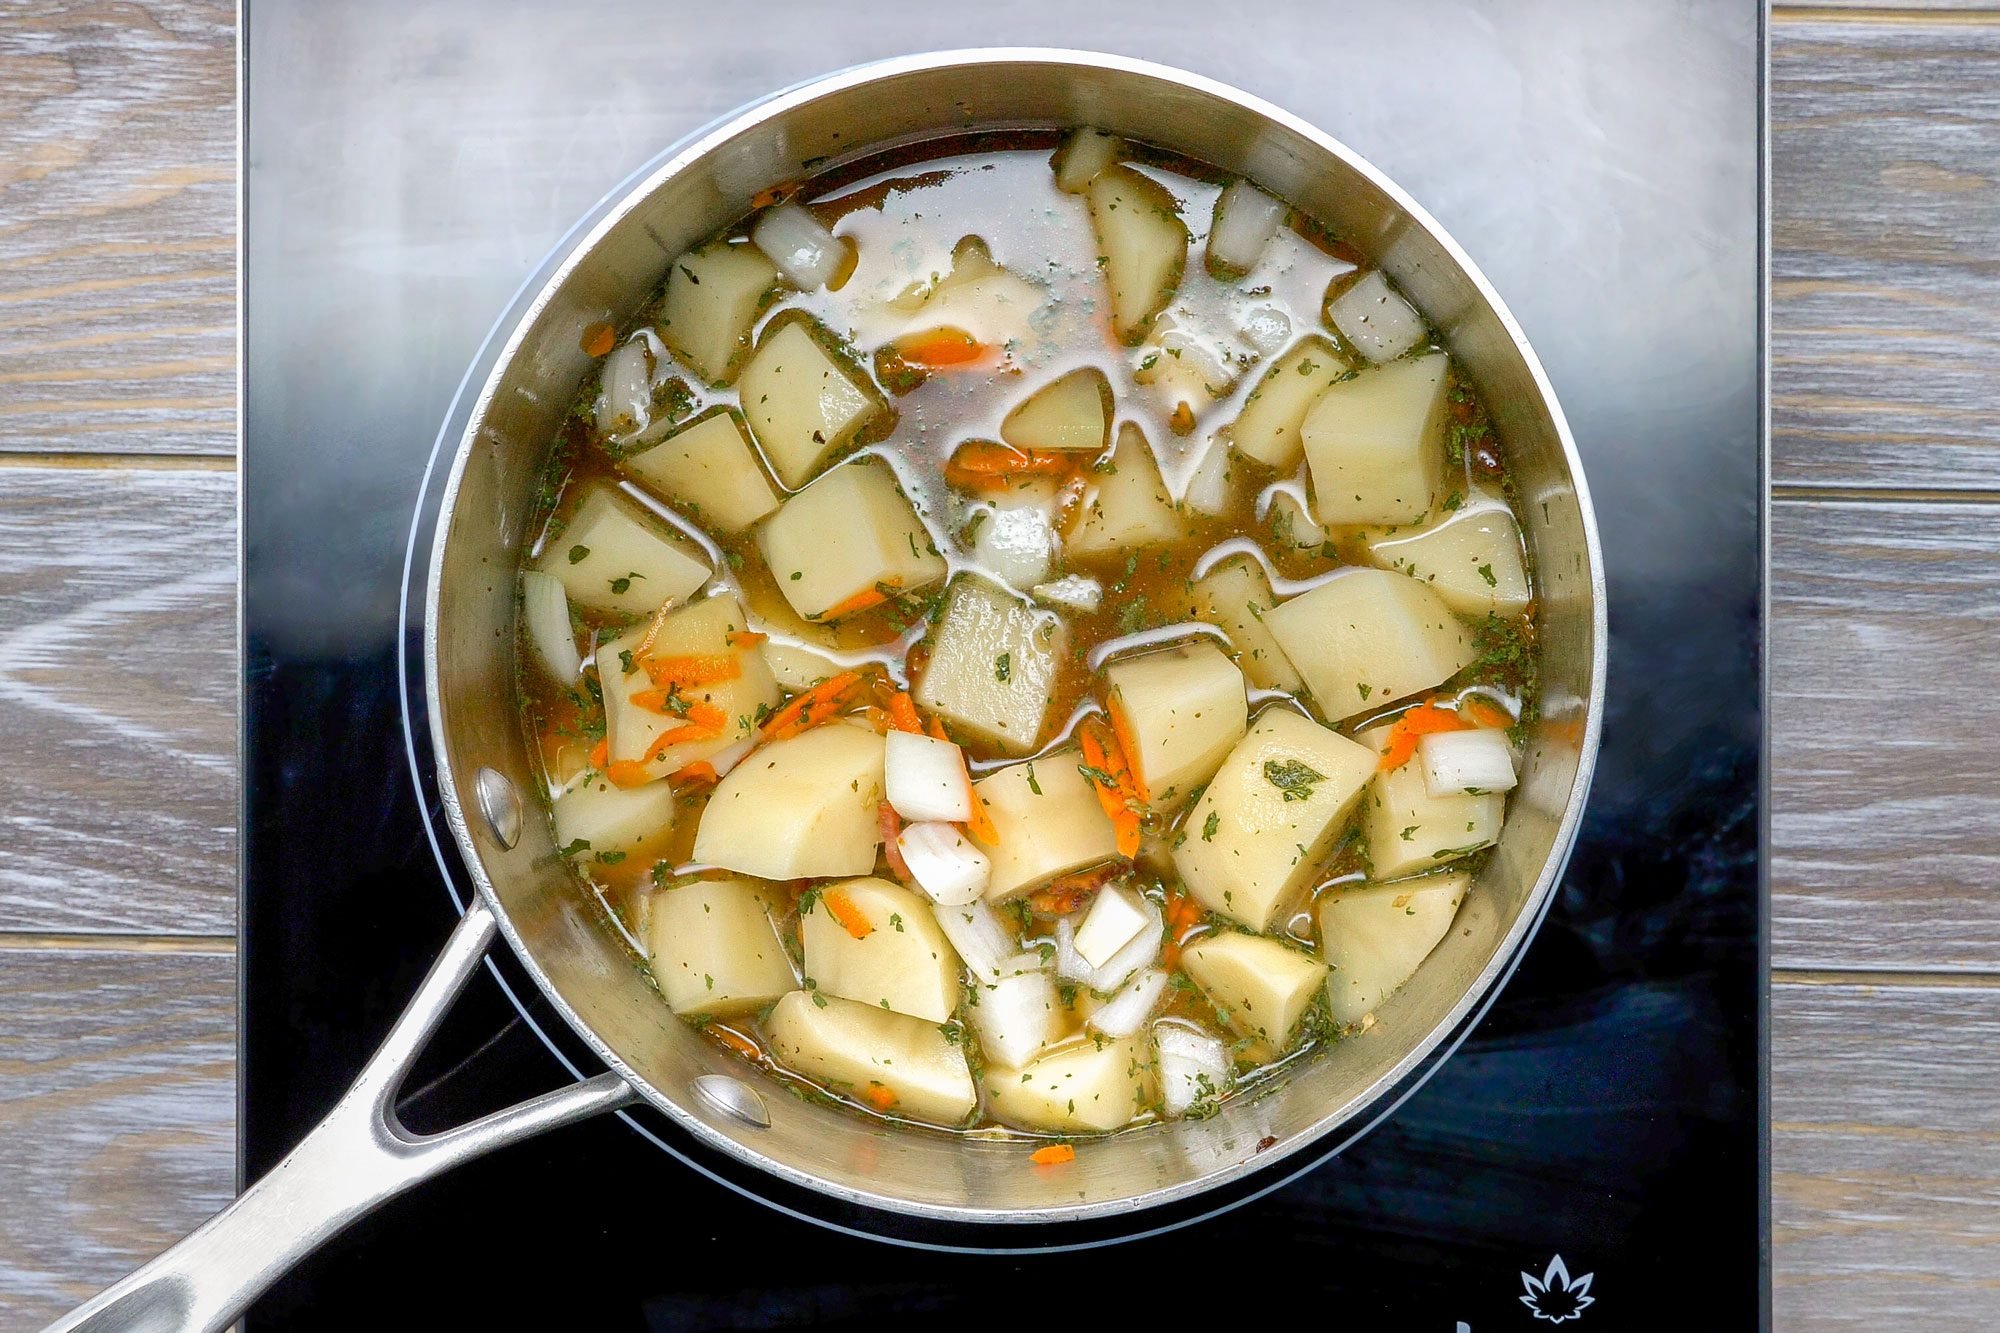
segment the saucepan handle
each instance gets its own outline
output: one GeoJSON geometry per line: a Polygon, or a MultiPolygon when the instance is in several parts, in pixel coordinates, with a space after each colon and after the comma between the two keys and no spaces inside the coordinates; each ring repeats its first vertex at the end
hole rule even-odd
{"type": "Polygon", "coordinates": [[[50,1333],[176,1333],[225,1329],[287,1269],[360,1217],[412,1186],[488,1151],[591,1116],[636,1103],[637,1095],[623,1077],[607,1072],[441,1133],[418,1136],[401,1125],[393,1105],[405,1077],[456,996],[484,958],[498,925],[484,902],[475,899],[405,1011],[340,1102],[286,1158],[215,1217],[151,1262],[50,1326],[50,1333]]]}

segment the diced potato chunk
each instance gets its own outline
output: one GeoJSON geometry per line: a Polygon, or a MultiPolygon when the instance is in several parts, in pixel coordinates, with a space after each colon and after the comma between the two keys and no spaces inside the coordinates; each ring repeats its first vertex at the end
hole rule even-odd
{"type": "Polygon", "coordinates": [[[624,467],[645,485],[669,501],[681,505],[704,526],[727,532],[742,532],[777,508],[779,500],[735,412],[726,409],[702,418],[624,460],[624,467]]]}
{"type": "Polygon", "coordinates": [[[763,746],[737,765],[718,785],[702,815],[693,850],[694,860],[773,880],[865,875],[874,869],[880,838],[877,810],[884,788],[884,746],[882,738],[867,727],[835,722],[763,746]]]}
{"type": "Polygon", "coordinates": [[[988,1070],[985,1083],[989,1108],[997,1118],[1022,1127],[1060,1132],[1106,1132],[1127,1124],[1141,1112],[1152,1095],[1152,1058],[1148,1038],[1137,1036],[1114,1041],[1085,1036],[1047,1051],[1019,1070],[988,1070]]]}
{"type": "Polygon", "coordinates": [[[1471,877],[1459,872],[1383,884],[1372,884],[1328,894],[1319,900],[1318,917],[1322,952],[1331,969],[1326,982],[1330,1013],[1342,1025],[1358,1023],[1408,980],[1447,932],[1471,885],[1471,877]]]}
{"type": "Polygon", "coordinates": [[[1495,614],[1505,618],[1523,614],[1530,597],[1518,524],[1503,498],[1483,492],[1456,511],[1447,511],[1420,526],[1371,530],[1362,538],[1375,565],[1401,572],[1429,584],[1453,611],[1469,615],[1495,614]]]}
{"type": "Polygon", "coordinates": [[[1347,570],[1266,613],[1265,621],[1306,684],[1321,715],[1331,722],[1440,684],[1472,662],[1477,654],[1472,638],[1431,587],[1401,574],[1373,569],[1347,570]]]}
{"type": "Polygon", "coordinates": [[[916,289],[891,303],[889,310],[910,312],[897,341],[924,339],[953,329],[988,347],[1027,343],[1033,336],[1032,316],[1048,297],[1045,289],[995,262],[982,239],[967,235],[953,248],[951,272],[929,287],[916,289]]]}
{"type": "Polygon", "coordinates": [[[1195,788],[1210,778],[1245,732],[1248,700],[1241,671],[1213,643],[1201,642],[1116,660],[1105,668],[1110,705],[1119,735],[1150,805],[1161,810],[1178,808],[1195,788]]]}
{"type": "Polygon", "coordinates": [[[1176,541],[1184,534],[1183,522],[1173,503],[1150,445],[1138,426],[1128,421],[1122,425],[1107,469],[1087,474],[1095,484],[1087,495],[1068,538],[1069,554],[1083,558],[1121,556],[1129,550],[1176,541]]]}
{"type": "Polygon", "coordinates": [[[769,888],[744,879],[715,879],[688,883],[654,892],[647,901],[645,938],[653,974],[670,1007],[681,1015],[729,1015],[762,1008],[798,986],[798,978],[773,921],[779,910],[769,888]]]}
{"type": "Polygon", "coordinates": [[[1117,853],[1115,831],[1088,780],[1080,773],[1081,754],[1068,746],[1040,758],[996,770],[975,783],[975,791],[993,824],[1000,843],[989,851],[993,863],[986,897],[997,902],[1038,887],[1056,877],[1111,860],[1117,853]]]}
{"type": "Polygon", "coordinates": [[[576,849],[571,853],[588,862],[610,853],[614,861],[642,853],[648,846],[662,843],[674,825],[675,797],[668,784],[659,781],[631,788],[620,788],[598,773],[571,786],[554,802],[553,813],[557,846],[576,849]]]}
{"type": "Polygon", "coordinates": [[[1299,429],[1312,475],[1314,511],[1321,524],[1400,524],[1421,521],[1438,503],[1444,457],[1443,438],[1447,412],[1447,359],[1439,354],[1375,366],[1327,388],[1307,414],[1299,429]]]}
{"type": "Polygon", "coordinates": [[[1237,1033],[1256,1042],[1258,1055],[1274,1054],[1286,1049],[1328,970],[1325,964],[1301,951],[1265,937],[1226,930],[1194,940],[1183,953],[1184,970],[1237,1033]]]}
{"type": "Polygon", "coordinates": [[[768,258],[752,244],[717,241],[683,254],[670,268],[659,320],[660,333],[674,353],[710,384],[725,385],[734,378],[754,323],[777,280],[777,271],[768,258]]]}
{"type": "Polygon", "coordinates": [[[822,992],[938,1023],[950,1018],[959,1001],[959,960],[924,899],[889,881],[869,876],[827,886],[801,903],[800,930],[805,976],[822,992]]]}
{"type": "Polygon", "coordinates": [[[1252,559],[1226,561],[1195,582],[1192,589],[1193,612],[1206,622],[1222,628],[1237,651],[1237,665],[1255,686],[1297,694],[1304,683],[1262,618],[1277,604],[1263,569],[1252,559]]]}
{"type": "Polygon", "coordinates": [[[1069,194],[1083,194],[1099,174],[1116,163],[1125,149],[1121,139],[1106,132],[1088,127],[1079,127],[1066,136],[1052,159],[1058,188],[1069,194]]]}
{"type": "Polygon", "coordinates": [[[859,430],[887,410],[871,383],[864,381],[824,348],[813,325],[802,320],[789,320],[766,332],[741,377],[739,396],[745,416],[760,446],[786,488],[797,489],[809,482],[826,459],[846,447],[859,430]]]}
{"type": "Polygon", "coordinates": [[[1247,398],[1230,432],[1232,442],[1239,453],[1274,469],[1289,469],[1297,463],[1302,451],[1300,427],[1316,399],[1333,382],[1349,372],[1347,364],[1330,341],[1317,335],[1306,336],[1271,367],[1247,398]]]}
{"type": "Polygon", "coordinates": [[[1185,266],[1190,234],[1178,214],[1178,203],[1164,187],[1128,167],[1114,166],[1097,173],[1087,192],[1093,226],[1111,295],[1112,322],[1117,334],[1131,343],[1143,335],[1157,313],[1173,298],[1185,266]]]}
{"type": "Polygon", "coordinates": [[[1192,895],[1207,908],[1257,930],[1267,930],[1309,885],[1378,764],[1377,753],[1278,705],[1265,709],[1227,758],[1188,816],[1172,858],[1176,869],[1192,895]]]}
{"type": "Polygon", "coordinates": [[[838,1090],[869,1098],[872,1087],[885,1090],[891,1114],[940,1125],[957,1125],[970,1118],[978,1098],[962,1047],[947,1039],[940,1025],[851,1000],[800,990],[782,996],[764,1023],[773,1053],[786,1067],[838,1090]]]}
{"type": "Polygon", "coordinates": [[[778,683],[786,690],[799,691],[810,687],[837,674],[845,668],[818,650],[802,645],[783,642],[773,638],[762,645],[762,652],[767,666],[778,683]]]}
{"type": "Polygon", "coordinates": [[[1108,441],[1110,389],[1102,371],[1084,366],[1045,384],[1008,412],[999,430],[1002,440],[1016,448],[1100,452],[1108,441]]]}
{"type": "MultiPolygon", "coordinates": [[[[1420,762],[1413,759],[1392,770],[1376,773],[1363,803],[1363,824],[1373,878],[1385,880],[1441,867],[1497,841],[1503,824],[1506,798],[1502,793],[1430,796],[1420,762]]],[[[1386,743],[1388,727],[1375,727],[1357,737],[1378,750],[1386,743]]]]}
{"type": "Polygon", "coordinates": [[[1032,752],[1041,734],[1064,639],[1059,618],[1020,600],[985,578],[961,574],[951,584],[932,642],[932,653],[917,683],[916,702],[926,711],[937,714],[950,725],[1013,754],[1032,752]]]}
{"type": "Polygon", "coordinates": [[[682,600],[706,582],[712,570],[693,547],[685,546],[606,487],[591,488],[561,532],[548,539],[537,568],[561,581],[571,603],[605,611],[648,616],[665,603],[682,600]]]}
{"type": "Polygon", "coordinates": [[[868,457],[834,468],[787,500],[759,532],[760,547],[779,588],[792,608],[808,620],[837,619],[937,581],[948,568],[886,462],[868,457]]]}
{"type": "Polygon", "coordinates": [[[729,660],[738,673],[726,679],[675,686],[679,700],[707,705],[721,712],[724,722],[721,734],[667,744],[649,763],[650,772],[663,777],[752,736],[760,711],[777,706],[781,694],[759,650],[732,645],[729,637],[748,627],[743,609],[733,596],[720,593],[676,610],[662,619],[647,658],[638,652],[651,627],[645,622],[599,647],[598,662],[611,760],[625,762],[641,761],[661,733],[684,726],[688,720],[671,709],[641,706],[642,696],[657,696],[661,688],[647,671],[648,662],[668,665],[677,657],[729,660]]]}
{"type": "Polygon", "coordinates": [[[1370,271],[1355,281],[1326,305],[1326,319],[1372,363],[1386,362],[1421,344],[1427,336],[1423,320],[1405,300],[1395,292],[1379,271],[1370,271]]]}

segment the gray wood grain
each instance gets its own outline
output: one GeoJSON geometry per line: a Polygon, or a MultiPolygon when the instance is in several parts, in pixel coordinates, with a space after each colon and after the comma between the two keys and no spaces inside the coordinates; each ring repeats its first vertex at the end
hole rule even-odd
{"type": "Polygon", "coordinates": [[[1938,1333],[1987,1333],[2000,1324],[2000,986],[1783,984],[1774,988],[1772,1118],[1776,1327],[1789,1333],[1901,1329],[1938,1333]]]}
{"type": "Polygon", "coordinates": [[[235,925],[236,732],[234,475],[228,472],[0,466],[0,716],[12,780],[0,787],[0,930],[228,935],[235,925]]]}
{"type": "Polygon", "coordinates": [[[0,120],[7,148],[0,155],[0,450],[229,454],[234,439],[234,7],[226,0],[175,0],[144,4],[29,0],[0,6],[0,120]]]}
{"type": "Polygon", "coordinates": [[[1782,483],[1913,488],[2000,488],[2000,420],[1992,387],[2000,373],[2000,335],[1992,315],[2000,306],[2000,195],[2000,23],[1916,21],[1870,15],[1866,21],[1774,21],[1771,48],[1773,476],[1782,483]]]}
{"type": "Polygon", "coordinates": [[[2000,509],[1982,504],[1780,502],[1772,506],[1771,783],[1773,961],[1782,967],[2000,970],[2000,770],[1992,750],[1991,704],[2000,692],[2000,509]]]}
{"type": "Polygon", "coordinates": [[[39,1326],[160,1250],[228,1201],[234,1162],[235,960],[231,953],[174,954],[0,949],[0,1323],[0,1327],[22,1330],[39,1326]]]}

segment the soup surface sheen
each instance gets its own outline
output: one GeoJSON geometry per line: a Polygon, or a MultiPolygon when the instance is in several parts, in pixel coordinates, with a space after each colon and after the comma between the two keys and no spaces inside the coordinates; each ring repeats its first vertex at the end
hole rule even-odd
{"type": "Polygon", "coordinates": [[[1501,826],[1536,698],[1533,587],[1503,459],[1482,407],[1420,318],[1359,254],[1249,184],[1086,129],[1065,136],[956,139],[816,178],[682,257],[634,326],[585,330],[584,348],[603,362],[557,440],[521,585],[520,698],[562,854],[679,1016],[805,1095],[841,1099],[863,1114],[965,1131],[1073,1138],[1167,1117],[1202,1116],[1322,1046],[1365,1029],[1447,932],[1501,826]]]}

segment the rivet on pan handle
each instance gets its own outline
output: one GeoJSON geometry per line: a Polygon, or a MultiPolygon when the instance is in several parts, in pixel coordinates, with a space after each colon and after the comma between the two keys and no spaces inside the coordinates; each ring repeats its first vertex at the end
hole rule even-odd
{"type": "Polygon", "coordinates": [[[151,1262],[50,1326],[48,1333],[175,1333],[224,1330],[284,1272],[361,1216],[422,1181],[497,1148],[600,1113],[633,1105],[639,1096],[620,1075],[610,1071],[437,1134],[419,1135],[402,1126],[393,1105],[409,1070],[492,942],[497,922],[483,900],[474,900],[404,1012],[342,1099],[287,1157],[214,1218],[151,1262]]]}

